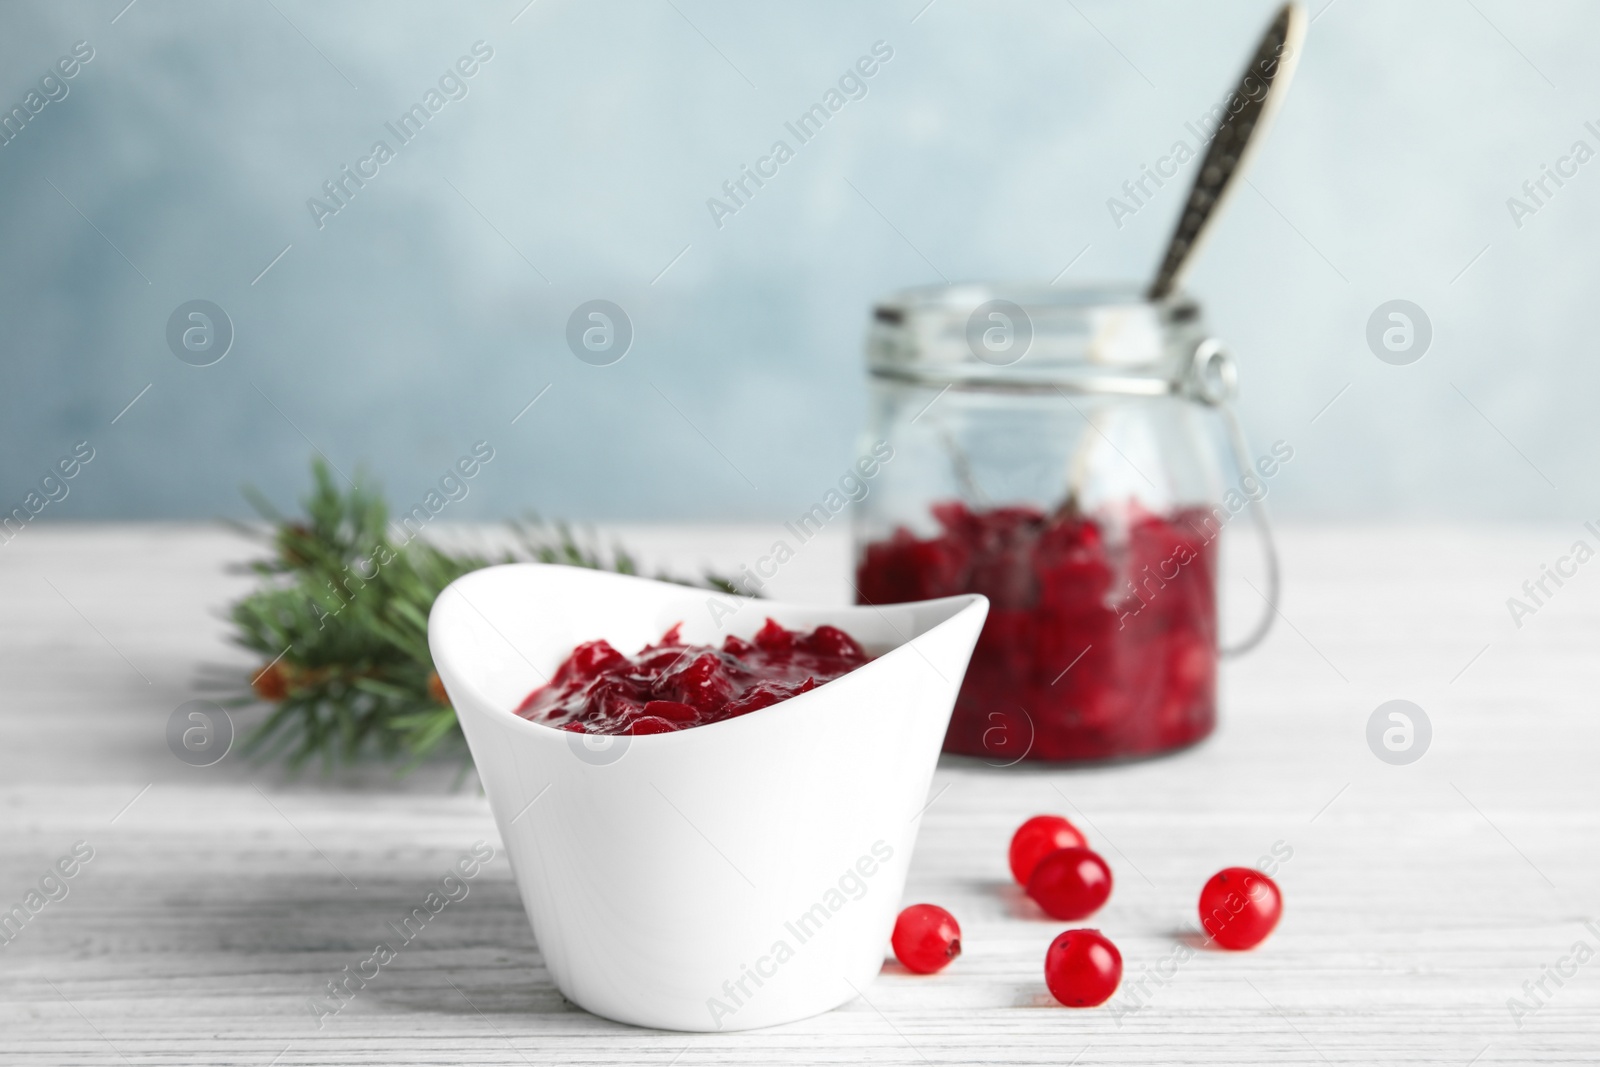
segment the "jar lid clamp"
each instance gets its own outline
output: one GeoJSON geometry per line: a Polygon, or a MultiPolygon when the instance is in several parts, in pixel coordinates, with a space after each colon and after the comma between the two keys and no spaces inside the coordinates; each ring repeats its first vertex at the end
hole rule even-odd
{"type": "Polygon", "coordinates": [[[1208,336],[1196,345],[1183,386],[1185,393],[1210,406],[1220,406],[1234,399],[1237,393],[1237,366],[1230,351],[1221,340],[1208,336]]]}

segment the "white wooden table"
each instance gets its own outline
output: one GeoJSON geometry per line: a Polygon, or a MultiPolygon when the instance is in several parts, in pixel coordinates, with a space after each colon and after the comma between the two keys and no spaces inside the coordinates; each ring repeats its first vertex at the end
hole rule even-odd
{"type": "MultiPolygon", "coordinates": [[[[1583,941],[1600,949],[1600,831],[1600,570],[1583,570],[1517,630],[1504,601],[1583,533],[1573,529],[1307,528],[1285,530],[1286,620],[1263,649],[1224,671],[1224,725],[1210,742],[1174,758],[1094,771],[940,767],[906,893],[948,907],[963,923],[965,954],[945,975],[921,979],[889,967],[862,999],[813,1020],[760,1032],[689,1036],[613,1025],[566,1004],[550,982],[502,857],[340,1014],[319,1029],[307,1001],[346,965],[354,965],[475,840],[499,841],[475,782],[451,792],[452,767],[431,768],[398,783],[381,771],[293,782],[232,757],[204,770],[178,763],[163,740],[168,714],[193,696],[202,663],[248,664],[227,646],[219,611],[248,584],[221,569],[253,548],[210,526],[31,527],[0,552],[0,908],[18,902],[81,840],[94,855],[0,952],[0,1062],[55,1064],[591,1063],[1430,1064],[1592,1063],[1600,1058],[1600,958],[1580,966],[1517,1026],[1506,1003],[1583,941]],[[1106,1010],[1072,1011],[1052,1005],[1041,981],[1043,949],[1062,925],[1028,918],[1006,876],[1004,848],[1015,824],[1041,810],[1077,818],[1115,867],[1117,892],[1094,921],[1120,944],[1128,966],[1123,989],[1106,1010]],[[1294,851],[1280,873],[1287,915],[1273,939],[1255,953],[1198,952],[1174,970],[1170,962],[1206,876],[1224,865],[1252,863],[1279,841],[1294,851]],[[1388,766],[1368,751],[1364,727],[1377,704],[1400,696],[1422,705],[1435,727],[1430,751],[1411,766],[1388,766]]],[[[629,542],[682,567],[755,557],[769,530],[630,530],[629,542]]],[[[834,531],[785,568],[775,592],[796,598],[843,599],[847,546],[834,531]]]]}

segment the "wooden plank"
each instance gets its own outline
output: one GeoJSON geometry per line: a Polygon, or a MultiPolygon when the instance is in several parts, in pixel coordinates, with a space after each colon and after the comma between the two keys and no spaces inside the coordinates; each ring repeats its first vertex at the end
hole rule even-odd
{"type": "MultiPolygon", "coordinates": [[[[1501,530],[1364,527],[1286,530],[1287,622],[1260,652],[1226,669],[1223,729],[1207,745],[1168,759],[1097,770],[1009,769],[948,760],[934,782],[906,895],[948,906],[963,922],[965,954],[945,975],[919,979],[890,964],[862,999],[817,1019],[754,1033],[691,1036],[640,1030],[596,1019],[563,1001],[545,970],[501,855],[344,1009],[318,1026],[308,1001],[375,942],[475,840],[499,841],[475,784],[451,792],[454,767],[431,768],[400,782],[378,769],[294,782],[231,757],[210,769],[185,767],[165,750],[165,717],[194,690],[201,663],[249,665],[227,645],[219,611],[249,583],[222,570],[250,549],[216,528],[183,525],[32,528],[0,552],[7,607],[0,636],[0,905],[18,900],[81,840],[95,855],[0,953],[0,1062],[55,1064],[590,1063],[1445,1064],[1593,1062],[1600,1042],[1600,959],[1576,969],[1518,1029],[1506,1005],[1581,940],[1599,948],[1600,882],[1595,640],[1600,631],[1600,577],[1581,573],[1517,630],[1504,602],[1577,534],[1559,527],[1501,530]],[[1077,1013],[1052,1005],[1041,982],[1043,948],[1062,925],[1041,920],[1007,880],[1003,848],[1021,818],[1052,809],[1079,819],[1116,870],[1117,892],[1094,922],[1118,941],[1128,966],[1112,1008],[1077,1013]],[[1268,944],[1254,953],[1178,952],[1201,882],[1219,866],[1252,862],[1278,842],[1294,851],[1281,870],[1287,918],[1268,944]],[[1393,768],[1367,751],[1363,727],[1373,707],[1395,696],[1419,702],[1434,721],[1434,746],[1420,763],[1393,768]]],[[[630,529],[629,542],[683,570],[752,560],[772,538],[768,528],[630,529]]],[[[831,530],[773,584],[779,594],[817,600],[843,596],[848,544],[831,530]]]]}

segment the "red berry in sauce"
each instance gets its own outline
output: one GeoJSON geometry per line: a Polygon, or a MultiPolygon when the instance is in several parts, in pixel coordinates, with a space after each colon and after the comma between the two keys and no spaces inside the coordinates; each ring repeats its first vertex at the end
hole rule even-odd
{"type": "Polygon", "coordinates": [[[668,700],[650,700],[643,705],[641,715],[660,718],[677,725],[694,725],[700,714],[695,707],[683,702],[668,700]]]}
{"type": "Polygon", "coordinates": [[[631,720],[629,732],[634,735],[639,735],[672,732],[678,729],[677,725],[665,719],[649,715],[643,715],[631,720]]]}
{"type": "Polygon", "coordinates": [[[1085,918],[1100,908],[1108,898],[1112,889],[1112,874],[1104,859],[1088,848],[1073,847],[1053,851],[1037,864],[1026,886],[1027,894],[1052,918],[1069,922],[1085,918]]]}
{"type": "Polygon", "coordinates": [[[1015,880],[1025,887],[1037,863],[1051,852],[1068,847],[1086,847],[1087,843],[1082,834],[1065,818],[1057,815],[1037,815],[1025,821],[1013,836],[1009,850],[1009,865],[1015,880]]]}
{"type": "Polygon", "coordinates": [[[891,942],[895,956],[907,969],[920,974],[932,974],[944,968],[961,953],[960,928],[954,917],[943,908],[930,904],[917,904],[905,908],[898,917],[893,932],[891,942]]]}
{"type": "Polygon", "coordinates": [[[1279,921],[1282,911],[1282,894],[1273,880],[1255,868],[1233,867],[1217,872],[1205,885],[1200,893],[1199,910],[1202,924],[1208,935],[1222,948],[1236,950],[1252,949],[1269,936],[1279,921]]]}
{"type": "Polygon", "coordinates": [[[1137,505],[1089,517],[1072,509],[1045,510],[1021,504],[975,509],[957,500],[931,505],[931,515],[941,529],[927,537],[904,526],[864,547],[857,570],[858,603],[887,604],[969,593],[984,593],[992,603],[959,693],[944,744],[945,750],[1007,763],[1022,760],[1096,760],[1152,754],[1194,743],[1210,733],[1215,721],[1217,635],[1215,518],[1204,508],[1182,507],[1158,516],[1137,505]]]}
{"type": "Polygon", "coordinates": [[[518,709],[518,714],[546,725],[577,732],[601,734],[649,734],[700,726],[752,712],[809,691],[864,664],[869,657],[849,635],[832,626],[819,626],[813,632],[790,631],[769,618],[750,642],[729,634],[720,647],[685,645],[680,636],[681,624],[670,628],[658,643],[627,657],[602,639],[579,645],[559,667],[548,684],[532,692],[518,709]]]}
{"type": "Polygon", "coordinates": [[[675,699],[697,710],[717,708],[726,705],[733,693],[733,684],[715,650],[708,649],[693,656],[683,654],[675,658],[677,665],[659,678],[654,688],[656,693],[668,699],[675,699]]]}
{"type": "Polygon", "coordinates": [[[1092,1007],[1100,1005],[1110,998],[1119,986],[1123,968],[1122,956],[1115,945],[1095,929],[1076,929],[1064,932],[1053,941],[1047,951],[1044,968],[1046,984],[1053,996],[1061,1003],[1069,1007],[1092,1007]]]}

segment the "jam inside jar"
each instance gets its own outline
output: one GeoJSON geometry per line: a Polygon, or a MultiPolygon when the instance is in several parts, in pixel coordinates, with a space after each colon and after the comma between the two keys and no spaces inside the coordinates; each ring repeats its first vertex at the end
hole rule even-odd
{"type": "MultiPolygon", "coordinates": [[[[1227,435],[1239,455],[1246,450],[1226,405],[1234,373],[1220,344],[1206,337],[1196,304],[1181,296],[1150,304],[1132,290],[1039,290],[952,286],[907,291],[878,305],[869,339],[874,435],[890,441],[896,453],[856,512],[856,591],[861,603],[895,603],[967,593],[985,594],[992,603],[954,710],[944,749],[1004,767],[1025,760],[1091,762],[1150,756],[1191,745],[1209,735],[1216,723],[1218,658],[1217,561],[1220,532],[1254,499],[1264,535],[1258,496],[1224,491],[1219,460],[1227,435]]],[[[1276,598],[1276,567],[1267,537],[1269,603],[1276,598]]],[[[1270,611],[1245,645],[1263,637],[1270,611]]]]}

